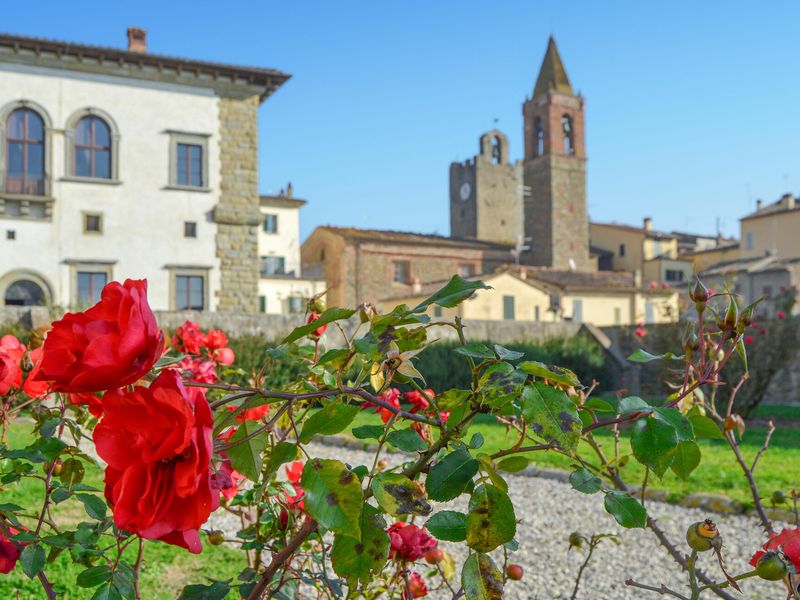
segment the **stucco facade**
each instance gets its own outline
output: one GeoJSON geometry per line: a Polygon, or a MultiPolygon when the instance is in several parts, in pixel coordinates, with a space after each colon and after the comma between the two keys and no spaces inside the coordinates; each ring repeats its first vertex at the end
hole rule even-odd
{"type": "Polygon", "coordinates": [[[94,301],[105,281],[147,278],[152,308],[167,311],[187,307],[215,311],[257,311],[258,298],[258,224],[257,121],[259,104],[289,76],[276,71],[219,66],[213,78],[210,64],[126,51],[0,35],[0,153],[4,167],[0,180],[0,297],[7,303],[25,303],[25,289],[32,290],[47,304],[76,308],[94,301]],[[42,119],[45,130],[39,145],[44,159],[42,185],[35,188],[15,186],[9,156],[21,152],[30,163],[39,151],[32,145],[20,152],[11,115],[26,113],[42,119]],[[84,116],[96,118],[109,128],[110,172],[89,177],[76,166],[79,140],[76,125],[84,116]]]}
{"type": "Polygon", "coordinates": [[[325,291],[325,279],[309,277],[302,272],[300,254],[300,210],[306,204],[306,200],[296,199],[283,193],[278,196],[260,196],[260,218],[258,232],[259,281],[258,285],[259,299],[259,311],[270,314],[304,314],[308,299],[325,291]]]}

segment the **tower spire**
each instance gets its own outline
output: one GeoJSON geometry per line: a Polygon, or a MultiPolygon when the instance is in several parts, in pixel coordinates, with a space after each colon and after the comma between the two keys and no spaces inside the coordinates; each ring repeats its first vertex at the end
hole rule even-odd
{"type": "Polygon", "coordinates": [[[569,95],[573,95],[573,91],[552,34],[549,39],[548,46],[538,76],[534,89],[533,97],[535,98],[550,91],[554,91],[569,95]]]}

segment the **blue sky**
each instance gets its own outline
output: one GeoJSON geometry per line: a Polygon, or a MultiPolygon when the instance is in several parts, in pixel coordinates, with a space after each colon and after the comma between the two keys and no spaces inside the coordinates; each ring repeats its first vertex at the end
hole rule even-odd
{"type": "Polygon", "coordinates": [[[800,2],[576,2],[408,0],[404,2],[370,1],[152,2],[119,3],[91,1],[10,3],[4,7],[3,31],[121,47],[127,25],[147,27],[151,52],[282,69],[294,77],[261,107],[260,120],[260,191],[276,191],[291,180],[296,194],[309,200],[301,215],[304,238],[316,225],[329,224],[448,233],[448,164],[475,155],[479,135],[497,123],[510,137],[512,158],[522,155],[521,104],[532,89],[550,32],[554,34],[574,88],[587,98],[588,203],[591,219],[640,223],[642,216],[652,216],[655,228],[715,232],[718,217],[726,234],[738,234],[738,218],[753,208],[756,197],[771,201],[787,191],[800,192],[800,128],[797,24],[800,20],[800,2]]]}

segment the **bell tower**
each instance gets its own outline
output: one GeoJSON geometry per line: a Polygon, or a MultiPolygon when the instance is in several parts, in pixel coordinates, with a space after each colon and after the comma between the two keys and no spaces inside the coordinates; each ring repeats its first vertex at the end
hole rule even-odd
{"type": "Polygon", "coordinates": [[[523,103],[524,137],[524,157],[523,164],[524,230],[531,250],[522,254],[521,260],[528,264],[563,269],[590,270],[588,218],[586,204],[586,157],[584,139],[584,99],[574,93],[554,40],[551,35],[531,98],[523,103]]]}

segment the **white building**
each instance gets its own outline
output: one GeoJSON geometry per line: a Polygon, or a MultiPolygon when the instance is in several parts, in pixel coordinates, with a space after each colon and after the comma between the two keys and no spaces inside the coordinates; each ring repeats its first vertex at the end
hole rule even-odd
{"type": "MultiPolygon", "coordinates": [[[[261,286],[258,259],[261,249],[257,162],[257,122],[259,105],[290,77],[272,69],[233,66],[148,54],[144,30],[129,29],[127,51],[0,34],[0,300],[6,304],[42,304],[78,308],[93,304],[106,281],[140,277],[148,280],[150,305],[157,310],[195,310],[257,312],[261,286]]],[[[285,255],[295,260],[297,242],[285,255]]]]}
{"type": "Polygon", "coordinates": [[[307,299],[325,291],[325,283],[323,279],[303,277],[301,269],[300,248],[300,209],[307,201],[292,197],[291,182],[286,191],[277,196],[260,196],[261,225],[258,242],[260,279],[259,284],[259,307],[261,312],[276,314],[301,314],[305,312],[307,299]]]}

